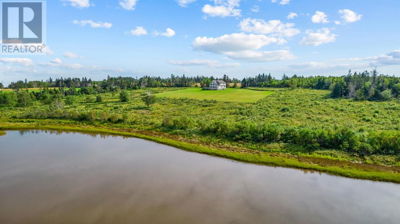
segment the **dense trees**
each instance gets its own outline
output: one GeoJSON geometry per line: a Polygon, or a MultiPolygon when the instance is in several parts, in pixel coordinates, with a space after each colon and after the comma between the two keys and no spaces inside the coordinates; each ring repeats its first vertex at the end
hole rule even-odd
{"type": "MultiPolygon", "coordinates": [[[[209,84],[215,77],[198,76],[194,77],[178,76],[172,75],[166,78],[145,76],[140,78],[126,77],[107,77],[107,79],[100,81],[94,81],[85,77],[83,78],[61,78],[53,80],[52,78],[46,81],[26,81],[28,80],[13,82],[7,87],[13,89],[34,88],[56,88],[79,89],[82,94],[92,94],[93,92],[116,91],[123,89],[135,89],[157,87],[189,87],[200,84],[209,84]]],[[[230,78],[225,74],[222,79],[228,83],[238,83],[239,80],[230,78]]]]}
{"type": "Polygon", "coordinates": [[[273,78],[270,74],[266,75],[264,74],[260,74],[255,77],[246,78],[242,80],[242,88],[251,87],[263,87],[286,88],[300,88],[323,89],[329,89],[332,84],[337,82],[341,80],[341,77],[325,77],[321,76],[309,77],[299,77],[295,75],[290,78],[285,75],[280,79],[273,78]]]}
{"type": "Polygon", "coordinates": [[[302,77],[294,76],[290,78],[286,76],[279,80],[274,78],[270,75],[261,74],[253,78],[245,78],[242,82],[242,87],[264,87],[287,88],[299,88],[322,89],[331,90],[331,98],[348,98],[358,100],[362,100],[379,101],[392,99],[393,97],[398,98],[400,97],[400,78],[398,77],[383,75],[378,75],[377,71],[370,72],[366,71],[361,73],[349,73],[348,75],[339,77],[324,77],[320,76],[310,77],[302,77]]]}
{"type": "Polygon", "coordinates": [[[333,88],[332,97],[341,97],[350,98],[358,100],[369,100],[374,101],[389,100],[395,97],[399,97],[400,95],[399,89],[400,85],[400,78],[396,77],[380,75],[375,71],[371,73],[367,71],[359,74],[357,73],[347,75],[343,77],[343,81],[335,84],[333,88]]]}

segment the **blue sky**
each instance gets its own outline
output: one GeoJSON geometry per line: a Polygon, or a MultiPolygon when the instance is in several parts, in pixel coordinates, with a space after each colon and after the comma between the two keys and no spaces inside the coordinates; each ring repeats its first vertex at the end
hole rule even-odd
{"type": "Polygon", "coordinates": [[[0,82],[6,83],[20,79],[38,80],[62,76],[86,76],[101,80],[108,75],[137,76],[147,75],[168,76],[172,73],[178,75],[228,75],[239,78],[260,73],[273,73],[277,78],[284,74],[315,75],[337,75],[346,74],[349,69],[357,71],[376,68],[382,73],[397,74],[400,67],[400,34],[398,20],[400,1],[395,0],[240,0],[47,0],[47,44],[49,48],[46,55],[0,55],[0,82]]]}

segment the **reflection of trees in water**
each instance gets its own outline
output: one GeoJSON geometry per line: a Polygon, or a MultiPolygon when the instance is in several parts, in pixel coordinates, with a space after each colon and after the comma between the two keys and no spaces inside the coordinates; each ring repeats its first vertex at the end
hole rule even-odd
{"type": "Polygon", "coordinates": [[[109,134],[103,134],[90,132],[78,131],[74,131],[56,130],[42,130],[29,129],[25,130],[20,130],[18,131],[20,135],[20,136],[24,136],[26,134],[38,134],[42,133],[49,134],[57,135],[68,134],[81,134],[95,138],[99,138],[104,139],[111,137],[118,138],[118,137],[127,138],[129,138],[125,136],[121,136],[109,134]]]}

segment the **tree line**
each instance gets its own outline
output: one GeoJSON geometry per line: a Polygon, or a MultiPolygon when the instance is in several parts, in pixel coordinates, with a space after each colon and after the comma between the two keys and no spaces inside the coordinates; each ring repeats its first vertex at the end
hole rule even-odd
{"type": "MultiPolygon", "coordinates": [[[[16,82],[12,82],[7,88],[14,89],[37,88],[86,88],[90,87],[96,90],[100,90],[111,91],[121,89],[138,89],[143,88],[166,87],[191,87],[202,83],[206,83],[219,78],[212,76],[207,77],[203,76],[188,77],[184,75],[178,76],[172,74],[172,75],[166,78],[146,76],[140,78],[128,77],[112,77],[108,76],[107,79],[100,81],[93,81],[92,79],[84,77],[82,78],[64,78],[50,79],[46,81],[35,81],[21,80],[16,82]]],[[[231,78],[226,75],[221,79],[228,83],[234,82],[239,83],[239,80],[231,78]]]]}
{"type": "MultiPolygon", "coordinates": [[[[305,77],[296,75],[289,77],[285,75],[280,79],[275,78],[270,74],[260,74],[254,77],[245,78],[241,81],[224,75],[222,79],[231,87],[239,87],[239,83],[242,88],[254,87],[291,88],[303,88],[323,90],[331,90],[331,98],[346,98],[358,100],[363,100],[378,101],[389,100],[393,98],[400,98],[400,78],[381,74],[375,70],[371,72],[367,71],[359,73],[350,71],[347,75],[341,76],[317,76],[305,77]]],[[[145,76],[140,78],[126,77],[107,77],[107,79],[100,81],[94,81],[89,78],[66,78],[50,79],[46,81],[18,81],[12,83],[7,87],[13,89],[36,88],[66,88],[62,90],[64,95],[92,94],[129,89],[135,89],[159,87],[179,87],[208,86],[212,80],[217,79],[216,77],[197,76],[193,77],[170,75],[172,76],[166,78],[145,76]]],[[[0,88],[3,88],[1,84],[0,82],[0,88]]]]}
{"type": "Polygon", "coordinates": [[[398,77],[380,74],[375,70],[371,72],[367,71],[359,73],[349,71],[348,75],[338,77],[332,76],[327,77],[321,76],[304,77],[295,75],[291,77],[285,75],[280,79],[273,78],[271,74],[260,74],[254,77],[246,78],[242,80],[242,88],[251,87],[262,87],[285,88],[304,88],[324,90],[331,90],[330,96],[333,98],[346,98],[359,100],[382,101],[400,97],[400,78],[398,77]]]}

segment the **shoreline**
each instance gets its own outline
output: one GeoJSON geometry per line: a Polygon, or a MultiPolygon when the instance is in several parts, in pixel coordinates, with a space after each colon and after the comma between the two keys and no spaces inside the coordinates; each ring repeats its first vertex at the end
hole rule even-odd
{"type": "Polygon", "coordinates": [[[143,139],[170,146],[183,150],[193,152],[216,156],[242,162],[278,167],[285,167],[320,172],[343,177],[376,181],[380,181],[396,183],[400,183],[400,173],[394,171],[370,170],[360,169],[355,162],[352,166],[349,162],[334,161],[336,165],[327,164],[323,165],[309,162],[302,156],[294,156],[282,153],[280,154],[255,151],[252,153],[250,149],[245,151],[232,151],[217,147],[212,147],[200,144],[196,144],[167,137],[161,131],[158,136],[156,131],[154,134],[156,135],[144,134],[137,130],[107,127],[101,127],[90,125],[78,125],[72,124],[65,125],[61,124],[44,124],[39,121],[34,121],[30,120],[31,123],[15,122],[0,122],[0,137],[4,131],[21,130],[38,130],[61,131],[65,131],[92,134],[102,134],[126,137],[131,137],[143,139]]]}

